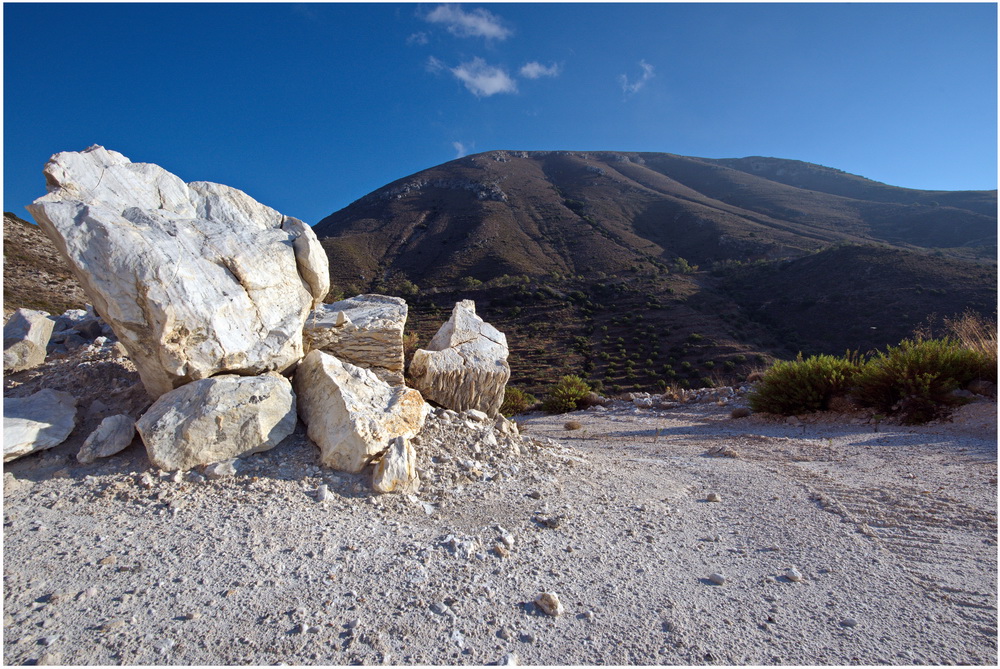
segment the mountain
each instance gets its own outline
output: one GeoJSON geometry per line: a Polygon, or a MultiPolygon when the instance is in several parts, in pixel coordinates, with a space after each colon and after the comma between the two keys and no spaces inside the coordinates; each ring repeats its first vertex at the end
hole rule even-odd
{"type": "Polygon", "coordinates": [[[775,158],[704,159],[663,153],[494,151],[458,159],[395,181],[321,220],[314,228],[331,258],[331,280],[345,295],[371,290],[406,296],[411,305],[410,329],[425,343],[455,299],[476,298],[480,313],[506,332],[512,344],[512,382],[536,392],[562,373],[579,373],[611,390],[649,389],[669,383],[699,385],[741,375],[777,356],[881,348],[897,342],[933,316],[948,316],[970,309],[993,318],[996,306],[997,191],[926,191],[895,187],[819,165],[775,158]]]}
{"type": "Polygon", "coordinates": [[[49,238],[35,225],[24,220],[9,212],[4,212],[4,238],[3,295],[5,316],[20,307],[43,310],[53,314],[63,313],[67,309],[84,307],[88,301],[82,288],[49,238]]]}
{"type": "Polygon", "coordinates": [[[333,259],[335,281],[355,283],[401,275],[417,283],[445,283],[470,274],[483,280],[502,275],[615,274],[630,266],[661,267],[681,259],[704,266],[723,260],[747,261],[798,257],[838,242],[885,243],[902,248],[939,248],[958,258],[993,258],[997,250],[996,191],[936,192],[893,187],[817,165],[769,158],[715,160],[656,153],[493,152],[464,157],[393,182],[320,221],[315,229],[333,259]]]}

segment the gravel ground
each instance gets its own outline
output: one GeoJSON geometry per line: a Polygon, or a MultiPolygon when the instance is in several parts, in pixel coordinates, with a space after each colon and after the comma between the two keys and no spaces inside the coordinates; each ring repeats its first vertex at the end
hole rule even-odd
{"type": "MultiPolygon", "coordinates": [[[[522,415],[520,438],[466,416],[436,413],[418,440],[424,486],[418,495],[372,495],[368,477],[323,470],[301,427],[274,450],[238,461],[236,475],[209,481],[194,471],[178,477],[151,468],[138,441],[117,456],[84,466],[74,456],[96,417],[55,449],[4,466],[4,664],[234,664],[692,664],[997,664],[996,404],[982,401],[963,407],[952,422],[920,427],[869,424],[861,414],[778,421],[759,416],[732,420],[729,406],[708,402],[642,410],[625,403],[560,416],[522,415]],[[556,593],[565,612],[551,617],[534,601],[544,592],[556,593]]],[[[143,406],[125,386],[118,391],[135,413],[143,406]]],[[[26,394],[34,387],[8,385],[9,394],[26,394]]]]}

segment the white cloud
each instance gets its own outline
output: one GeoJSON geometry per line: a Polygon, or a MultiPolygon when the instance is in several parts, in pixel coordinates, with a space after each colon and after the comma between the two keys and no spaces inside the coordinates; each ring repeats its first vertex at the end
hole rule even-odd
{"type": "Polygon", "coordinates": [[[456,153],[455,159],[459,159],[467,155],[470,147],[465,146],[462,142],[456,141],[452,143],[456,153]]]}
{"type": "Polygon", "coordinates": [[[446,68],[445,64],[440,60],[434,56],[429,56],[426,63],[426,68],[428,72],[436,74],[442,71],[446,68]]]}
{"type": "Polygon", "coordinates": [[[406,45],[424,45],[428,44],[429,40],[427,33],[423,32],[418,32],[409,36],[406,41],[406,45]]]}
{"type": "Polygon", "coordinates": [[[478,97],[487,97],[500,93],[513,93],[517,91],[516,83],[502,68],[489,65],[482,58],[476,57],[471,61],[461,64],[457,67],[450,70],[454,76],[463,82],[468,90],[478,97]]]}
{"type": "Polygon", "coordinates": [[[503,26],[499,18],[484,9],[478,8],[468,13],[456,5],[440,5],[428,14],[425,18],[428,22],[443,24],[448,31],[459,37],[482,37],[489,39],[504,40],[512,34],[511,30],[503,26]]]}
{"type": "Polygon", "coordinates": [[[626,74],[619,75],[619,80],[621,84],[623,92],[628,96],[636,93],[643,88],[648,81],[654,77],[654,67],[643,60],[638,62],[643,72],[639,79],[631,83],[626,74]]]}
{"type": "Polygon", "coordinates": [[[520,71],[521,76],[530,79],[537,79],[541,77],[554,77],[559,75],[561,70],[559,65],[554,63],[547,68],[535,60],[524,65],[520,71]]]}

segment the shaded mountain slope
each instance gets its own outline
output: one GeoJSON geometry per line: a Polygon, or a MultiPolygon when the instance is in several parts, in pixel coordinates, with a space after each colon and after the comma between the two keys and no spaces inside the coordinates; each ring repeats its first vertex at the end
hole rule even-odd
{"type": "Polygon", "coordinates": [[[82,288],[49,238],[35,225],[24,220],[9,212],[4,212],[4,244],[3,295],[5,316],[20,307],[43,310],[53,314],[61,313],[68,309],[85,307],[87,299],[82,288]]]}
{"type": "Polygon", "coordinates": [[[737,378],[777,357],[873,349],[896,343],[932,315],[949,316],[970,309],[992,318],[996,307],[997,191],[937,192],[898,188],[822,166],[771,158],[713,160],[658,153],[496,151],[455,160],[393,182],[324,219],[315,228],[331,258],[331,279],[344,295],[369,290],[403,295],[411,305],[409,326],[419,345],[429,339],[457,299],[474,298],[482,315],[507,333],[511,346],[512,383],[537,393],[564,373],[578,373],[610,392],[649,390],[669,384],[696,386],[737,378]]]}
{"type": "Polygon", "coordinates": [[[418,284],[447,282],[469,274],[483,279],[506,274],[546,275],[553,272],[579,274],[616,273],[636,264],[655,267],[668,265],[680,257],[698,265],[723,260],[749,260],[797,257],[837,242],[880,242],[902,247],[939,248],[960,257],[993,257],[996,247],[996,191],[945,193],[897,188],[819,166],[775,159],[712,160],[664,154],[633,153],[511,152],[496,151],[452,161],[389,184],[321,221],[315,228],[335,263],[334,280],[344,284],[402,275],[418,284]]]}

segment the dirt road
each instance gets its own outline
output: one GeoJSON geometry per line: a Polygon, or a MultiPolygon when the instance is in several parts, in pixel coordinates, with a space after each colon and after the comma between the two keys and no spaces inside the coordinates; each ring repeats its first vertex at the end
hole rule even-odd
{"type": "Polygon", "coordinates": [[[139,444],[102,464],[77,465],[73,443],[4,466],[4,664],[34,661],[80,664],[569,664],[995,664],[997,660],[996,404],[969,405],[954,424],[916,428],[856,423],[844,418],[795,424],[729,416],[730,407],[694,403],[663,411],[620,405],[562,416],[531,415],[520,420],[526,436],[538,438],[519,456],[500,458],[476,452],[477,437],[425,440],[425,489],[418,497],[370,495],[365,478],[318,469],[315,450],[299,432],[268,453],[246,458],[236,476],[213,481],[174,477],[150,469],[139,444]],[[556,593],[566,612],[548,616],[533,601],[545,591],[556,593]],[[330,500],[316,501],[320,485],[328,485],[330,500]],[[430,470],[456,472],[431,482],[430,470]],[[581,423],[578,430],[563,429],[569,419],[581,423]]]}

